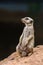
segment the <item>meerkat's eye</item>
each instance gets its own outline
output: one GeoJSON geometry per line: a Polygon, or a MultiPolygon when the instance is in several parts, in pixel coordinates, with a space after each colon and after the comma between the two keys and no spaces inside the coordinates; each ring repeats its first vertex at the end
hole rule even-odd
{"type": "Polygon", "coordinates": [[[32,21],[29,22],[32,23],[32,21]]]}
{"type": "Polygon", "coordinates": [[[27,18],[25,18],[25,20],[30,20],[27,18]]]}

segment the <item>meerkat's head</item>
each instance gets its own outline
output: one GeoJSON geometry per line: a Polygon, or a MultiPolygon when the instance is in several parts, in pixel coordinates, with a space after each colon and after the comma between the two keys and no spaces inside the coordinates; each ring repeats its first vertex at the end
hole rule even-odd
{"type": "Polygon", "coordinates": [[[25,23],[23,24],[27,25],[31,26],[33,23],[33,19],[29,17],[25,17],[21,19],[22,23],[25,23]]]}

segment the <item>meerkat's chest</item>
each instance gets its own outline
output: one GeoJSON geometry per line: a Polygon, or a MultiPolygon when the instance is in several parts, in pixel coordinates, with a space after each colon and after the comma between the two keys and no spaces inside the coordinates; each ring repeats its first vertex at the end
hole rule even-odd
{"type": "Polygon", "coordinates": [[[27,27],[25,27],[23,33],[25,38],[26,37],[27,37],[33,33],[33,28],[29,27],[31,28],[27,27]]]}

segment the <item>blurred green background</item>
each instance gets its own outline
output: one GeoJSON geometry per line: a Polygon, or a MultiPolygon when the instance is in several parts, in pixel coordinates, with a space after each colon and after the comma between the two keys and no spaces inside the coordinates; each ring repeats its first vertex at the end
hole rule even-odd
{"type": "Polygon", "coordinates": [[[13,1],[15,2],[10,1],[12,2],[7,1],[9,2],[1,2],[0,5],[0,60],[1,60],[8,56],[15,51],[16,47],[17,43],[18,45],[19,39],[19,38],[22,32],[25,25],[22,23],[20,19],[23,17],[24,17],[28,16],[33,18],[34,19],[34,23],[35,37],[35,46],[39,45],[43,45],[43,2],[38,2],[40,3],[34,2],[19,2],[21,3],[17,2],[13,1]]]}

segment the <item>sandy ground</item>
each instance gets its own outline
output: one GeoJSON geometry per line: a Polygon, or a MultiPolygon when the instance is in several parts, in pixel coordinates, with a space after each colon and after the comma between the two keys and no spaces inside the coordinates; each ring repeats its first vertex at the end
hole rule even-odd
{"type": "Polygon", "coordinates": [[[30,56],[25,57],[21,57],[15,52],[13,53],[8,57],[1,61],[0,60],[0,65],[43,65],[43,45],[40,45],[34,48],[34,53],[30,56]]]}

